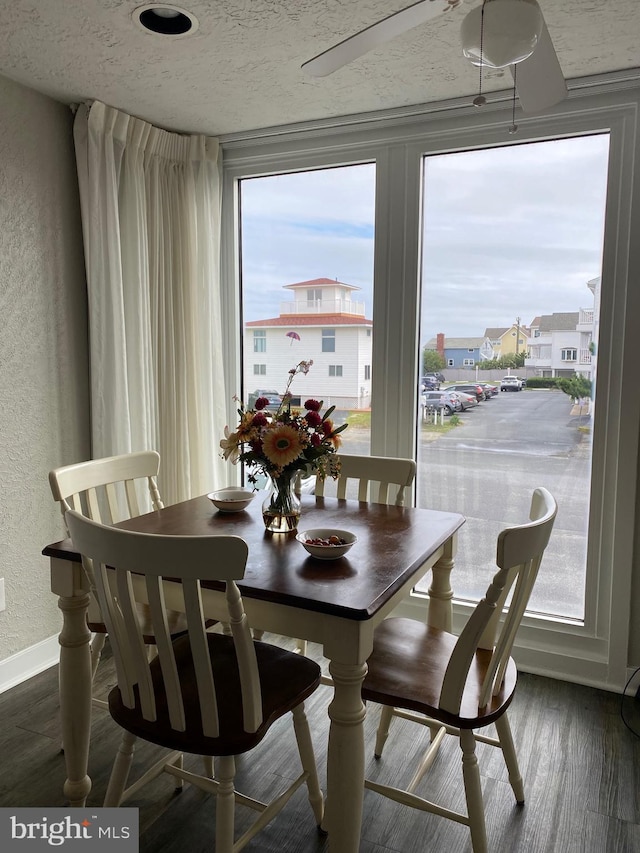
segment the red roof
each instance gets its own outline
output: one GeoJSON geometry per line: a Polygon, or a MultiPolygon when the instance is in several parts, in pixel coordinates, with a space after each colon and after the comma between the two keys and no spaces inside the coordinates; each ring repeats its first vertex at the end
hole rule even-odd
{"type": "Polygon", "coordinates": [[[372,320],[366,319],[360,315],[338,314],[317,314],[315,315],[292,315],[247,322],[245,327],[260,327],[264,326],[296,328],[302,326],[327,326],[350,325],[372,326],[372,320]]]}
{"type": "Polygon", "coordinates": [[[314,287],[333,286],[337,285],[348,288],[352,290],[358,290],[362,289],[356,286],[341,282],[336,279],[322,278],[318,278],[312,280],[304,281],[283,286],[284,289],[307,288],[314,287]]]}

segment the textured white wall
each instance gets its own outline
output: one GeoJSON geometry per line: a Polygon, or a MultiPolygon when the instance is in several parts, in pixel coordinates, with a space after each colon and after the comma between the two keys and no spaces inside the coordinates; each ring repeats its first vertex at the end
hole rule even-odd
{"type": "Polygon", "coordinates": [[[0,613],[0,661],[58,632],[61,618],[49,586],[48,565],[40,550],[50,542],[63,537],[62,519],[49,491],[47,473],[52,467],[89,457],[88,376],[86,328],[86,299],[79,206],[72,137],[72,116],[69,108],[0,76],[0,577],[5,578],[6,610],[0,613]]]}

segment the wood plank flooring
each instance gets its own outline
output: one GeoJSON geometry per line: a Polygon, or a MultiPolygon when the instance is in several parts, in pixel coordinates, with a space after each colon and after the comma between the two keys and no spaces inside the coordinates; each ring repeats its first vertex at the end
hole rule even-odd
{"type": "MultiPolygon", "coordinates": [[[[483,783],[490,853],[640,853],[640,740],[625,727],[620,716],[620,695],[522,673],[510,716],[527,798],[524,808],[516,806],[500,754],[490,747],[480,745],[478,753],[483,783]]],[[[0,777],[0,806],[64,806],[62,787],[65,775],[58,732],[57,671],[55,667],[0,696],[0,750],[3,771],[0,777]]],[[[140,853],[196,853],[214,850],[215,805],[212,798],[190,785],[176,795],[171,778],[164,776],[148,785],[131,804],[140,808],[140,853]]],[[[435,816],[412,811],[366,790],[361,853],[471,853],[467,828],[435,816]]],[[[280,721],[250,759],[243,757],[238,761],[238,788],[258,797],[299,771],[289,720],[280,721]]],[[[318,834],[302,788],[278,817],[244,849],[252,853],[325,853],[330,847],[318,834]]],[[[416,741],[428,735],[425,729],[396,719],[382,759],[374,761],[371,748],[379,711],[372,705],[366,721],[367,776],[401,784],[409,779],[416,765],[416,741]]],[[[120,734],[107,712],[94,711],[89,773],[94,781],[90,804],[100,806],[120,734]]],[[[449,737],[419,792],[455,808],[463,805],[458,744],[449,737]]],[[[307,705],[322,783],[325,777],[324,751],[328,732],[327,706],[332,691],[322,686],[307,705]]],[[[100,669],[100,689],[107,691],[114,678],[108,649],[100,669]]],[[[638,730],[640,726],[640,701],[625,698],[626,719],[638,730]]],[[[140,766],[159,750],[143,743],[138,749],[136,765],[140,766]]],[[[237,831],[248,823],[245,809],[237,808],[237,831]]],[[[199,759],[185,761],[197,766],[199,759]]]]}

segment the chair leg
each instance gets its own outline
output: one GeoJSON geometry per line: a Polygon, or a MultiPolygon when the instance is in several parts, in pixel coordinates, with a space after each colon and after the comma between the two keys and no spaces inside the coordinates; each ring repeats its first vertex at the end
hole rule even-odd
{"type": "Polygon", "coordinates": [[[215,778],[215,774],[214,759],[212,756],[202,756],[202,758],[204,769],[204,773],[207,777],[212,779],[215,778]]]}
{"type": "Polygon", "coordinates": [[[124,730],[119,749],[117,753],[109,781],[104,803],[104,807],[116,807],[120,804],[127,782],[135,749],[135,745],[137,737],[124,730]]]}
{"type": "Polygon", "coordinates": [[[525,798],[523,780],[520,772],[510,727],[506,713],[495,722],[496,729],[502,750],[509,777],[509,781],[513,789],[516,800],[518,804],[524,804],[525,798]]]}
{"type": "Polygon", "coordinates": [[[307,641],[299,638],[296,641],[296,645],[295,652],[299,654],[306,655],[307,653],[307,641]]]}
{"type": "Polygon", "coordinates": [[[376,759],[380,758],[389,733],[390,724],[393,717],[393,707],[384,705],[381,710],[381,714],[376,736],[374,755],[376,759]]]}
{"type": "Polygon", "coordinates": [[[477,757],[475,751],[475,739],[473,731],[464,728],[460,733],[460,744],[462,751],[462,765],[468,816],[471,835],[472,846],[474,853],[487,853],[487,846],[483,799],[477,757]]]}
{"type": "Polygon", "coordinates": [[[232,853],[234,838],[234,822],[235,800],[234,784],[235,772],[235,756],[221,756],[218,760],[218,777],[219,786],[216,798],[216,832],[215,849],[216,853],[232,853]]]}
{"type": "Polygon", "coordinates": [[[324,800],[318,778],[314,752],[307,719],[303,702],[292,710],[294,729],[302,766],[307,775],[306,782],[308,790],[308,798],[315,817],[317,826],[321,826],[324,810],[324,800]]]}
{"type": "Polygon", "coordinates": [[[102,633],[95,633],[90,643],[91,669],[92,679],[95,677],[96,671],[99,664],[106,639],[106,634],[102,633]]]}

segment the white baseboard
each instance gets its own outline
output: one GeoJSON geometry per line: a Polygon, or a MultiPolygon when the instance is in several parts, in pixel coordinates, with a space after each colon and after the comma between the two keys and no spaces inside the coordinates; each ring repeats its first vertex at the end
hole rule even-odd
{"type": "Polygon", "coordinates": [[[58,633],[5,659],[0,661],[0,694],[58,663],[60,648],[58,640],[58,633]]]}

